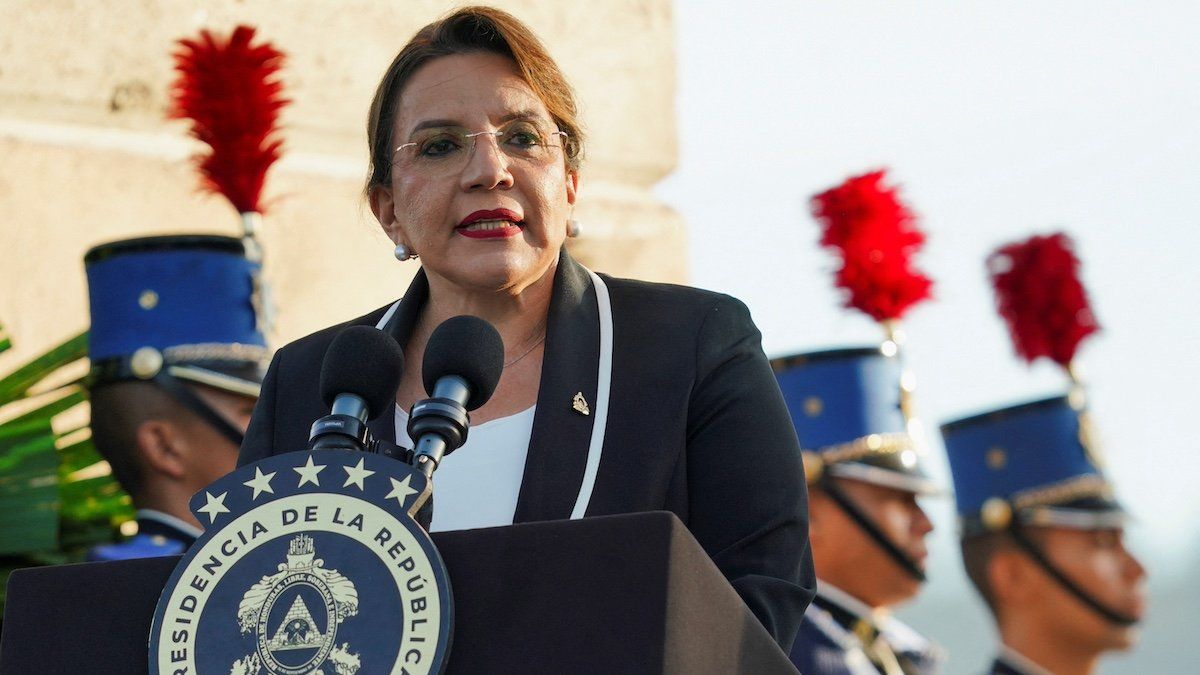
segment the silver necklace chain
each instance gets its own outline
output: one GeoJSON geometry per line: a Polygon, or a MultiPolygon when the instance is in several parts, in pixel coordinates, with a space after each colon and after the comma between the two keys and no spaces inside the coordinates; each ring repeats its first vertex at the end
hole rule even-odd
{"type": "Polygon", "coordinates": [[[537,347],[544,341],[547,333],[543,332],[542,336],[536,341],[522,354],[509,362],[503,364],[502,368],[506,369],[527,357],[537,347]]]}

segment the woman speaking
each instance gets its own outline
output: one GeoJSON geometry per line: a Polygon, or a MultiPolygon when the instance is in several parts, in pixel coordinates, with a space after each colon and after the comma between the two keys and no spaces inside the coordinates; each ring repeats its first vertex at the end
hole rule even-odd
{"type": "Polygon", "coordinates": [[[807,539],[807,500],[796,436],[747,309],[731,297],[689,288],[611,278],[588,271],[567,254],[563,243],[578,230],[572,219],[584,143],[573,93],[554,61],[529,29],[506,12],[479,7],[461,9],[421,30],[397,55],[378,86],[367,121],[371,168],[366,190],[371,208],[401,261],[417,259],[421,268],[400,301],[358,319],[305,337],[279,350],[271,365],[241,453],[241,464],[306,447],[310,423],[327,412],[317,387],[322,360],[332,338],[349,325],[374,325],[394,335],[407,357],[393,408],[370,424],[377,436],[408,446],[406,410],[426,396],[419,367],[430,335],[442,321],[460,314],[479,316],[496,326],[506,347],[502,374],[492,398],[474,413],[468,442],[440,463],[432,530],[464,529],[533,521],[656,510],[675,512],[775,639],[787,649],[816,586],[807,539]]]}

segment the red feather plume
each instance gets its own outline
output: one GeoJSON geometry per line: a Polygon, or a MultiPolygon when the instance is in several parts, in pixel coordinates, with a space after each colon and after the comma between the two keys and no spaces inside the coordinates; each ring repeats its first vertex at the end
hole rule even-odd
{"type": "Polygon", "coordinates": [[[192,120],[191,135],[212,147],[211,153],[196,157],[204,189],[224,195],[239,212],[262,212],[261,198],[266,172],[281,154],[282,141],[278,136],[278,113],[289,101],[282,97],[282,84],[277,77],[285,56],[268,42],[252,45],[256,29],[240,24],[227,40],[203,30],[198,39],[180,39],[174,57],[177,78],[171,88],[172,104],[168,114],[171,118],[192,120]]]}
{"type": "Polygon", "coordinates": [[[987,265],[996,296],[997,308],[1007,325],[1017,354],[1029,363],[1040,357],[1046,357],[1065,367],[1069,366],[1081,342],[1100,329],[1090,308],[1086,292],[1078,276],[1079,261],[1074,252],[1072,240],[1063,232],[1043,236],[1033,236],[1027,240],[1002,246],[988,257],[987,265]]]}
{"type": "Polygon", "coordinates": [[[837,252],[843,262],[835,275],[835,284],[847,292],[845,306],[857,309],[880,321],[898,320],[916,303],[931,296],[932,280],[913,268],[912,257],[924,245],[925,235],[918,229],[915,216],[898,198],[896,189],[884,185],[885,172],[881,170],[847,179],[843,184],[814,196],[810,202],[813,214],[823,228],[820,244],[837,252]]]}

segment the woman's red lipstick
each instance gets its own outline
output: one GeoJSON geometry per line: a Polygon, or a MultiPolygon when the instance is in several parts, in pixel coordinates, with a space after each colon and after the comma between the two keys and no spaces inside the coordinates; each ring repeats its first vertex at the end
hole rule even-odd
{"type": "Polygon", "coordinates": [[[521,218],[515,213],[506,209],[496,209],[494,210],[482,210],[474,212],[464,218],[456,228],[457,233],[466,237],[479,239],[506,238],[521,234],[521,218]]]}

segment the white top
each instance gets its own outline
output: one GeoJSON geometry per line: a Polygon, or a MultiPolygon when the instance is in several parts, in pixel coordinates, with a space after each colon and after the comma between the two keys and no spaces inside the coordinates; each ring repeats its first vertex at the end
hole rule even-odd
{"type": "MultiPolygon", "coordinates": [[[[519,493],[522,482],[535,413],[536,405],[521,412],[470,427],[466,443],[443,459],[433,476],[433,518],[430,531],[447,531],[509,525],[513,523],[519,493]]],[[[414,445],[407,433],[408,414],[397,404],[395,419],[397,444],[406,447],[414,445]]]]}
{"type": "MultiPolygon", "coordinates": [[[[589,405],[591,412],[581,413],[593,416],[592,429],[582,482],[570,518],[574,520],[585,516],[594,489],[602,454],[607,422],[613,355],[613,320],[608,289],[603,279],[585,267],[595,289],[599,323],[599,346],[596,400],[589,405]]],[[[483,427],[528,415],[519,434],[513,427],[505,435],[519,435],[524,439],[514,445],[506,445],[507,441],[501,443],[505,459],[497,458],[484,465],[490,467],[492,462],[508,462],[507,469],[517,472],[511,510],[515,515],[516,494],[518,494],[532,429],[533,407],[518,414],[481,425],[483,427]]],[[[397,408],[397,444],[412,444],[406,433],[407,413],[397,408]]],[[[439,527],[438,522],[447,522],[438,518],[436,504],[432,530],[512,524],[511,516],[506,522],[487,520],[481,524],[439,527]]],[[[377,329],[384,330],[399,308],[402,300],[396,300],[376,324],[377,329]]],[[[474,447],[490,447],[495,445],[494,441],[477,441],[474,447]]],[[[439,474],[434,490],[441,494],[438,486],[445,480],[439,474]]],[[[475,439],[473,429],[468,438],[475,439]]],[[[465,446],[454,453],[462,453],[465,446]]],[[[446,466],[444,460],[439,472],[446,466]]],[[[477,501],[481,505],[487,502],[477,501]]]]}

